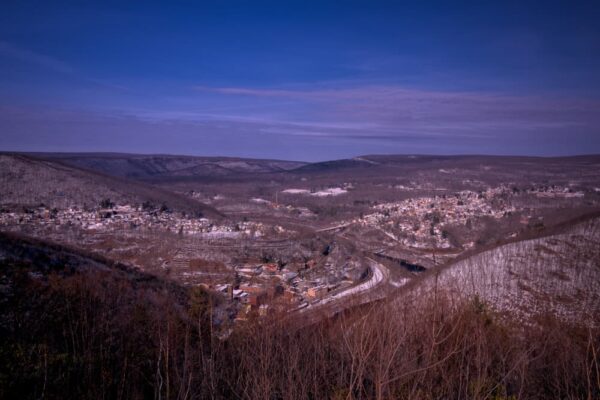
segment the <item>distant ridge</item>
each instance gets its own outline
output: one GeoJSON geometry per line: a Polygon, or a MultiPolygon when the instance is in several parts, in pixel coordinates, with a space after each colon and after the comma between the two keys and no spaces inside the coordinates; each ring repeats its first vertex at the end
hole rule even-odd
{"type": "Polygon", "coordinates": [[[90,172],[94,172],[109,176],[152,183],[173,183],[178,181],[203,180],[218,181],[222,179],[243,179],[263,177],[267,179],[280,175],[328,175],[345,172],[362,175],[385,173],[426,168],[435,170],[453,168],[480,168],[486,163],[500,168],[523,169],[533,164],[544,165],[554,168],[560,168],[560,163],[569,162],[584,168],[600,166],[600,155],[580,155],[551,157],[504,155],[481,155],[475,154],[453,155],[401,154],[381,154],[363,155],[350,158],[309,163],[308,162],[230,157],[213,157],[159,154],[97,153],[0,153],[11,155],[22,155],[57,163],[90,172]]]}
{"type": "Polygon", "coordinates": [[[27,153],[33,156],[62,162],[75,167],[98,171],[115,176],[144,180],[149,179],[201,177],[218,177],[241,174],[252,174],[273,173],[292,170],[307,164],[303,162],[259,159],[250,159],[235,157],[208,157],[169,155],[151,155],[108,153],[27,153]]]}

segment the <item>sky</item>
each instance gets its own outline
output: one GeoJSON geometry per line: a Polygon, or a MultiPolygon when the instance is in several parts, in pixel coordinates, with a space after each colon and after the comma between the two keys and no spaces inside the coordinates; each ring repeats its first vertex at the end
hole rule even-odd
{"type": "Polygon", "coordinates": [[[497,154],[550,156],[600,153],[600,1],[475,1],[463,2],[323,0],[144,2],[124,1],[34,1],[3,0],[0,5],[0,151],[113,152],[232,156],[312,161],[345,158],[368,154],[497,154]]]}

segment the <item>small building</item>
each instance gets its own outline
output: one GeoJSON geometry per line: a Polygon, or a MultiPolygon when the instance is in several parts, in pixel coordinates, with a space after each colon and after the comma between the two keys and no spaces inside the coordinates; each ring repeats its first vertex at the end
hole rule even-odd
{"type": "Polygon", "coordinates": [[[276,273],[278,270],[278,264],[274,263],[268,263],[263,266],[263,268],[266,272],[271,273],[276,273]]]}
{"type": "Polygon", "coordinates": [[[315,286],[317,287],[312,287],[307,290],[307,296],[311,298],[320,298],[327,294],[328,290],[327,287],[323,286],[315,286]]]}
{"type": "Polygon", "coordinates": [[[254,308],[259,306],[265,303],[266,297],[267,297],[265,292],[260,292],[262,293],[249,293],[247,299],[247,304],[248,304],[254,308]]]}

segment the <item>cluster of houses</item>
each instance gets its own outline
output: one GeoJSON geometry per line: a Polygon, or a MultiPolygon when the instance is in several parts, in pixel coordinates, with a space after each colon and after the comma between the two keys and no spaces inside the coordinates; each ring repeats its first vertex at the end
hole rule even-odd
{"type": "Polygon", "coordinates": [[[485,191],[477,192],[467,190],[458,192],[452,195],[444,195],[431,197],[411,198],[398,202],[381,204],[374,207],[375,212],[352,221],[360,225],[374,227],[380,229],[387,235],[401,243],[413,247],[426,247],[447,248],[451,247],[447,234],[443,227],[450,225],[466,225],[470,219],[486,216],[498,219],[516,210],[502,195],[512,193],[509,188],[502,186],[497,188],[491,188],[485,191]]]}
{"type": "Polygon", "coordinates": [[[576,191],[572,189],[572,188],[554,185],[548,186],[540,186],[527,189],[527,192],[535,194],[537,197],[560,198],[580,198],[584,197],[584,192],[580,191],[576,191]]]}
{"type": "MultiPolygon", "coordinates": [[[[238,223],[216,224],[205,218],[190,218],[177,213],[152,210],[146,210],[142,207],[134,207],[130,205],[118,205],[113,207],[94,210],[86,210],[74,207],[59,210],[42,207],[25,209],[20,212],[6,212],[0,213],[0,226],[15,227],[22,225],[35,225],[41,227],[59,228],[68,226],[92,232],[106,232],[122,230],[155,230],[187,235],[193,235],[212,238],[262,237],[272,227],[249,221],[242,221],[238,223]]],[[[280,231],[284,228],[277,227],[280,231]]]]}
{"type": "MultiPolygon", "coordinates": [[[[285,265],[274,263],[243,264],[235,267],[235,283],[222,283],[209,286],[213,290],[219,292],[237,305],[237,313],[234,320],[246,320],[252,312],[262,315],[275,309],[281,308],[298,310],[319,302],[326,296],[343,290],[353,285],[354,281],[348,277],[340,279],[332,279],[326,275],[326,271],[319,271],[319,277],[307,278],[311,270],[317,268],[318,262],[312,258],[304,263],[297,263],[285,265]]],[[[332,264],[324,264],[323,268],[333,268],[332,264]]]]}

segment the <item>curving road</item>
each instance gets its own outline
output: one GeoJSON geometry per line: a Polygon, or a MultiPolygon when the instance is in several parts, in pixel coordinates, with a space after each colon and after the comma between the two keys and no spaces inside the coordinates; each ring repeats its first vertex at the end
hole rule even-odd
{"type": "Polygon", "coordinates": [[[369,263],[369,268],[371,272],[370,277],[368,280],[357,285],[325,297],[318,302],[298,310],[299,312],[316,311],[327,311],[331,313],[335,313],[347,308],[363,304],[383,298],[386,294],[385,290],[375,291],[376,288],[384,287],[389,280],[389,272],[386,267],[374,260],[367,257],[366,259],[369,263]]]}

